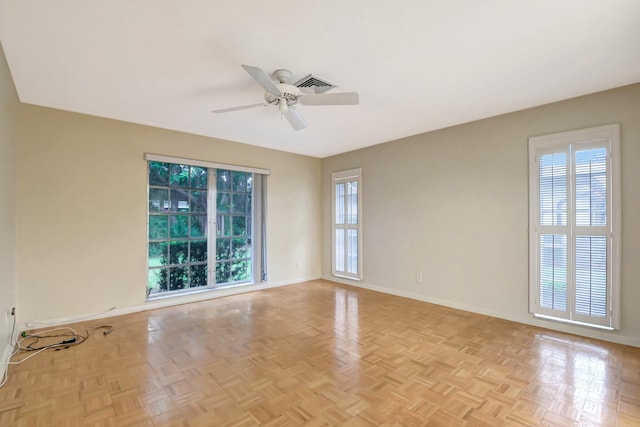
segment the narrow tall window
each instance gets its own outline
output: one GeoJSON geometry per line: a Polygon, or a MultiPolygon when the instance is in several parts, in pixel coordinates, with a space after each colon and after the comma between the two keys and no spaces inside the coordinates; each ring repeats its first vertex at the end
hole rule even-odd
{"type": "Polygon", "coordinates": [[[609,328],[619,328],[620,260],[619,125],[609,125],[590,129],[529,138],[530,207],[530,311],[538,316],[609,328]]]}
{"type": "Polygon", "coordinates": [[[362,211],[361,207],[362,193],[362,182],[361,169],[354,169],[332,173],[333,193],[332,205],[333,217],[332,237],[333,243],[332,266],[333,274],[336,276],[360,280],[362,279],[362,211]]]}
{"type": "Polygon", "coordinates": [[[260,170],[147,154],[148,166],[148,276],[147,295],[152,296],[189,292],[194,290],[256,282],[266,280],[266,255],[264,242],[265,190],[266,175],[260,170]]]}

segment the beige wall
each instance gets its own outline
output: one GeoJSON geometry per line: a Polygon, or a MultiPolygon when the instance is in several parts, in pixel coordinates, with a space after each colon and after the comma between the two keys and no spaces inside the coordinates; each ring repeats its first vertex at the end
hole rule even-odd
{"type": "Polygon", "coordinates": [[[321,160],[212,139],[28,105],[19,106],[5,63],[0,65],[2,88],[0,128],[3,182],[0,230],[10,237],[0,243],[3,255],[1,301],[18,301],[21,322],[67,318],[102,312],[112,307],[137,309],[145,305],[146,261],[146,173],[145,152],[266,168],[270,169],[268,207],[269,284],[278,284],[322,276],[330,278],[330,172],[362,166],[364,181],[364,275],[363,286],[510,319],[640,345],[640,311],[635,307],[640,299],[640,222],[637,215],[640,205],[640,87],[635,85],[407,138],[321,160]],[[622,125],[622,200],[623,206],[622,329],[612,334],[533,320],[527,312],[527,190],[527,138],[531,136],[616,122],[622,125]],[[12,241],[13,201],[17,194],[17,299],[11,260],[16,248],[12,241]],[[16,164],[11,160],[16,143],[15,117],[19,114],[21,140],[17,155],[17,193],[11,185],[16,164]],[[423,274],[423,283],[416,283],[415,273],[423,274]]]}
{"type": "MultiPolygon", "coordinates": [[[[18,115],[20,106],[19,101],[6,61],[2,47],[0,45],[0,357],[8,347],[11,330],[11,322],[7,323],[5,317],[5,312],[16,305],[16,277],[15,273],[16,253],[16,168],[15,153],[18,141],[18,115]]],[[[0,368],[0,380],[4,369],[0,368]]]]}
{"type": "Polygon", "coordinates": [[[17,268],[19,284],[18,291],[22,322],[62,319],[102,312],[110,308],[140,307],[145,304],[146,274],[146,152],[165,155],[270,169],[267,218],[269,285],[320,277],[320,160],[313,158],[105,119],[27,105],[23,105],[20,117],[22,137],[18,153],[18,257],[17,268]]]}
{"type": "Polygon", "coordinates": [[[331,272],[331,196],[330,173],[335,171],[357,167],[363,167],[364,280],[363,286],[528,323],[640,345],[640,246],[640,84],[630,86],[420,135],[324,159],[322,165],[323,201],[323,277],[330,278],[331,272]],[[527,139],[532,136],[617,122],[621,123],[623,232],[622,255],[622,329],[614,333],[602,333],[580,327],[561,327],[554,323],[533,320],[528,313],[528,188],[527,139]],[[423,273],[423,283],[416,283],[416,273],[423,273]]]}

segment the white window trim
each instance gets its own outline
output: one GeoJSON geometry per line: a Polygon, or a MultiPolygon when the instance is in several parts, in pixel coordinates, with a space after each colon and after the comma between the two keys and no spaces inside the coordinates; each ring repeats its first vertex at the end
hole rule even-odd
{"type": "Polygon", "coordinates": [[[362,176],[362,168],[355,168],[347,170],[334,172],[332,174],[332,202],[331,204],[332,212],[331,216],[332,220],[332,243],[331,247],[332,267],[332,274],[337,277],[359,281],[363,280],[363,220],[362,197],[363,193],[362,176]],[[350,274],[346,272],[336,271],[336,260],[335,251],[336,243],[335,238],[337,226],[336,222],[335,187],[337,181],[346,181],[350,179],[358,181],[358,224],[352,224],[350,228],[358,230],[358,274],[350,274]]]}
{"type": "Polygon", "coordinates": [[[145,160],[150,161],[172,163],[183,164],[187,164],[191,166],[195,166],[214,169],[223,169],[241,172],[255,173],[265,175],[270,175],[271,171],[267,169],[227,164],[214,162],[183,158],[161,155],[149,153],[145,153],[145,160]]]}
{"type": "MultiPolygon", "coordinates": [[[[254,241],[252,253],[253,272],[251,282],[241,283],[232,283],[222,286],[216,286],[215,279],[215,259],[210,257],[207,264],[209,272],[207,279],[207,286],[200,287],[185,291],[168,291],[155,295],[147,295],[146,302],[160,299],[228,288],[238,286],[253,285],[268,281],[267,270],[266,233],[266,178],[272,171],[266,169],[191,159],[149,153],[145,153],[144,158],[147,164],[151,162],[157,162],[189,165],[215,170],[219,169],[243,172],[253,173],[255,177],[264,176],[264,178],[256,179],[252,194],[254,200],[252,218],[252,233],[254,241]]],[[[217,191],[215,179],[209,181],[207,189],[207,206],[208,230],[215,230],[216,226],[215,219],[215,208],[217,191]]],[[[215,232],[213,240],[207,235],[208,254],[215,254],[216,248],[215,232]]],[[[148,252],[149,239],[147,238],[146,265],[148,274],[149,266],[148,252]]],[[[149,206],[147,198],[147,228],[149,219],[149,206]]],[[[147,181],[147,194],[149,186],[147,181]]]]}
{"type": "MultiPolygon", "coordinates": [[[[608,321],[607,325],[587,324],[578,320],[556,319],[574,324],[611,329],[620,329],[621,305],[621,279],[620,281],[622,236],[621,229],[621,171],[620,148],[620,124],[611,124],[596,127],[529,138],[529,312],[541,318],[553,318],[539,311],[537,299],[539,294],[538,283],[539,270],[538,261],[538,236],[537,225],[539,210],[538,201],[539,181],[534,178],[534,171],[537,167],[537,154],[553,147],[564,146],[571,144],[579,144],[583,146],[591,140],[609,140],[609,180],[611,188],[609,199],[608,213],[611,219],[609,233],[611,240],[611,249],[606,263],[611,267],[607,273],[610,284],[610,300],[608,321]]],[[[572,189],[575,185],[575,177],[572,173],[570,179],[572,189]]],[[[571,190],[571,199],[576,198],[571,190]]],[[[568,294],[571,299],[574,290],[568,294]]]]}

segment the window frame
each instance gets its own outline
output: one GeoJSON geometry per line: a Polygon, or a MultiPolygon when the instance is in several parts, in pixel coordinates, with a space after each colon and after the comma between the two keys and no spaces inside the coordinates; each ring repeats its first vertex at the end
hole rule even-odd
{"type": "Polygon", "coordinates": [[[621,213],[620,124],[611,124],[591,128],[532,137],[528,141],[529,157],[529,310],[535,317],[612,330],[620,328],[621,306],[620,298],[621,288],[620,276],[621,258],[621,213]],[[606,315],[601,322],[597,318],[582,315],[576,312],[576,292],[575,275],[576,251],[576,236],[599,236],[607,236],[607,300],[606,315]],[[602,231],[579,233],[595,226],[577,226],[576,221],[576,151],[598,147],[606,147],[607,187],[611,189],[607,194],[607,223],[602,231]],[[540,282],[539,239],[542,234],[555,234],[554,229],[567,237],[567,307],[565,311],[547,309],[540,306],[540,282]],[[540,178],[539,159],[541,155],[561,152],[564,147],[567,157],[566,185],[567,189],[566,198],[572,204],[567,209],[567,218],[566,225],[539,225],[540,208],[539,204],[540,178]]]}
{"type": "Polygon", "coordinates": [[[334,172],[332,174],[332,201],[331,205],[332,213],[332,225],[331,229],[332,239],[331,251],[332,261],[332,276],[360,281],[363,280],[363,217],[362,198],[363,196],[362,171],[361,167],[352,169],[334,172]],[[343,229],[345,233],[343,253],[345,258],[344,261],[346,267],[348,256],[348,230],[357,230],[358,241],[357,246],[357,273],[350,273],[346,271],[338,271],[336,264],[336,230],[343,229]],[[357,224],[350,224],[347,218],[349,217],[346,186],[348,182],[353,182],[357,182],[357,224]],[[345,219],[344,224],[337,224],[336,217],[336,185],[339,183],[345,183],[345,193],[344,210],[345,219]]]}
{"type": "MultiPolygon", "coordinates": [[[[259,283],[267,280],[266,261],[266,191],[267,176],[271,173],[268,169],[234,165],[146,153],[144,157],[146,163],[147,179],[147,210],[146,221],[147,227],[146,250],[146,259],[147,279],[150,273],[149,260],[149,252],[150,240],[148,234],[150,216],[149,201],[149,189],[157,186],[150,185],[148,174],[150,162],[157,162],[193,166],[208,169],[208,186],[202,190],[207,192],[207,231],[203,239],[207,239],[207,285],[177,290],[168,290],[149,295],[147,283],[147,300],[152,300],[160,298],[185,295],[205,291],[259,283]],[[217,209],[217,175],[220,170],[249,173],[253,174],[253,180],[251,196],[252,200],[251,216],[252,220],[251,242],[251,252],[252,272],[250,280],[235,282],[216,283],[216,273],[217,209]]],[[[228,217],[234,216],[229,212],[228,217]]],[[[170,238],[166,241],[170,243],[170,238]]]]}
{"type": "MultiPolygon", "coordinates": [[[[166,218],[166,236],[151,238],[147,235],[147,261],[148,281],[152,271],[163,271],[168,275],[166,279],[169,284],[171,269],[177,268],[186,270],[185,274],[191,278],[194,267],[201,266],[208,267],[209,261],[193,261],[191,256],[193,248],[192,244],[207,239],[206,246],[208,247],[208,237],[206,231],[200,236],[192,236],[194,218],[203,217],[206,229],[209,225],[208,220],[208,209],[194,212],[191,203],[191,194],[196,191],[208,194],[211,180],[207,180],[206,186],[182,185],[171,185],[171,166],[175,165],[188,167],[190,177],[192,165],[161,162],[157,163],[170,165],[167,171],[168,182],[164,185],[151,183],[148,176],[147,186],[148,190],[147,227],[150,233],[152,218],[166,218]],[[162,266],[150,266],[150,247],[157,244],[164,245],[167,258],[167,263],[162,266]],[[183,236],[172,236],[172,227],[179,217],[188,218],[186,225],[187,234],[183,236]],[[151,198],[152,191],[161,192],[166,192],[163,209],[157,210],[151,210],[151,200],[157,200],[151,198]],[[184,244],[182,252],[185,257],[182,261],[171,262],[173,249],[178,248],[178,244],[184,244]],[[187,210],[181,210],[179,198],[173,198],[176,193],[186,195],[186,202],[189,206],[187,210]],[[170,208],[177,201],[175,210],[170,208]]],[[[160,292],[163,295],[173,293],[181,293],[189,289],[193,290],[205,288],[209,285],[208,281],[203,285],[171,291],[160,292]]],[[[150,174],[150,162],[147,162],[147,170],[150,174]]],[[[196,167],[205,170],[209,171],[205,168],[196,167]]]]}

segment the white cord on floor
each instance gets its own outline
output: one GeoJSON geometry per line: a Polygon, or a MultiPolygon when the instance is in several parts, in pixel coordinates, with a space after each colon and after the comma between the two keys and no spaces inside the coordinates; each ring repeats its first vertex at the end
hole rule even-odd
{"type": "MultiPolygon", "coordinates": [[[[62,347],[78,343],[79,338],[81,343],[88,338],[78,334],[73,328],[67,327],[61,327],[38,332],[38,335],[27,335],[15,342],[15,349],[9,357],[8,361],[3,363],[3,365],[7,365],[1,382],[0,383],[0,388],[5,385],[8,380],[8,365],[18,365],[48,349],[62,347]],[[24,340],[46,338],[45,334],[62,330],[72,332],[61,335],[66,336],[73,337],[76,341],[73,343],[62,344],[64,343],[57,343],[43,346],[42,348],[35,350],[23,345],[24,340]],[[35,351],[34,353],[16,362],[11,362],[11,359],[22,350],[27,351],[35,351]]],[[[14,322],[14,329],[15,327],[15,320],[14,322]]]]}

